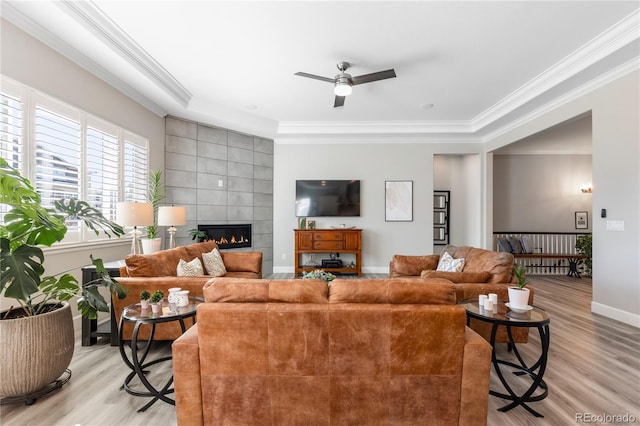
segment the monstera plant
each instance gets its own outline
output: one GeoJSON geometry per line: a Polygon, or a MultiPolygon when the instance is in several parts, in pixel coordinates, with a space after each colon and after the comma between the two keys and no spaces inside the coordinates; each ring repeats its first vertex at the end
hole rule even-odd
{"type": "Polygon", "coordinates": [[[0,270],[1,296],[14,301],[10,308],[0,314],[0,331],[3,337],[0,368],[0,375],[3,379],[0,388],[0,397],[24,395],[34,391],[50,382],[50,378],[43,379],[45,384],[32,378],[37,375],[38,363],[54,381],[60,374],[54,364],[66,362],[63,372],[69,364],[73,350],[73,323],[68,301],[78,295],[77,307],[80,313],[87,318],[96,319],[98,311],[108,312],[110,307],[98,290],[102,286],[123,299],[126,295],[125,290],[107,273],[101,260],[90,257],[99,278],[82,286],[70,272],[57,275],[46,275],[44,265],[45,257],[41,246],[50,246],[63,240],[68,229],[66,220],[79,220],[96,233],[105,232],[109,237],[122,235],[124,230],[120,226],[105,218],[101,212],[83,201],[68,199],[56,201],[53,208],[42,207],[40,196],[28,180],[9,164],[4,158],[0,158],[0,212],[5,213],[0,225],[0,270]],[[30,334],[31,330],[42,326],[25,325],[25,320],[39,323],[51,316],[67,311],[63,320],[69,324],[45,325],[45,330],[30,334]],[[65,355],[58,355],[64,351],[48,346],[43,348],[36,346],[46,340],[61,341],[71,349],[65,348],[65,355]],[[40,355],[48,357],[45,361],[35,359],[40,355]],[[33,381],[37,384],[24,384],[33,381]]]}

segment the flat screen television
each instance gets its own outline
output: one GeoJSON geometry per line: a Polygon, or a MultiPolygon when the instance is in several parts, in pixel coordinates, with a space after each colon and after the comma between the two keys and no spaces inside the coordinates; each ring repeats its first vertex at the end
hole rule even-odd
{"type": "Polygon", "coordinates": [[[302,217],[345,216],[360,216],[360,180],[296,180],[296,217],[302,217]]]}

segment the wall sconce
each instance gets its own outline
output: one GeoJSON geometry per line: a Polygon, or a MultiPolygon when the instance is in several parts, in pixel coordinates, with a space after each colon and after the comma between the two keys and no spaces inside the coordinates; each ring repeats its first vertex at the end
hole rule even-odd
{"type": "Polygon", "coordinates": [[[593,192],[593,188],[591,183],[583,185],[582,184],[581,189],[580,187],[582,193],[591,193],[593,192]]]}
{"type": "Polygon", "coordinates": [[[169,248],[175,248],[175,241],[176,225],[181,226],[186,224],[186,207],[182,206],[163,206],[158,208],[158,226],[169,226],[168,233],[169,231],[169,248]]]}
{"type": "Polygon", "coordinates": [[[116,218],[116,223],[122,226],[133,226],[133,231],[131,232],[133,236],[132,241],[132,254],[139,254],[138,237],[140,231],[136,230],[138,226],[148,226],[153,225],[153,207],[151,203],[123,202],[117,203],[116,218]]]}

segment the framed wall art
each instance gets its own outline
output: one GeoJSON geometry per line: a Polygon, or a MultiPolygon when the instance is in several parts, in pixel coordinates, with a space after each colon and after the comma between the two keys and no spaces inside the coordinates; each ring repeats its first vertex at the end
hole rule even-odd
{"type": "Polygon", "coordinates": [[[385,181],[385,221],[391,222],[394,221],[413,221],[413,181],[385,181]]]}
{"type": "Polygon", "coordinates": [[[576,211],[575,214],[575,229],[588,229],[588,212],[586,211],[576,211]]]}

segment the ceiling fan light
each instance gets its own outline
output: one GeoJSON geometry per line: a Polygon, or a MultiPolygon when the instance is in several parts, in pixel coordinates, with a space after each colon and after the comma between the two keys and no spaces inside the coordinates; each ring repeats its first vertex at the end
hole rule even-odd
{"type": "Polygon", "coordinates": [[[336,96],[349,96],[352,92],[352,88],[348,76],[344,75],[337,76],[334,88],[334,92],[336,96]]]}

